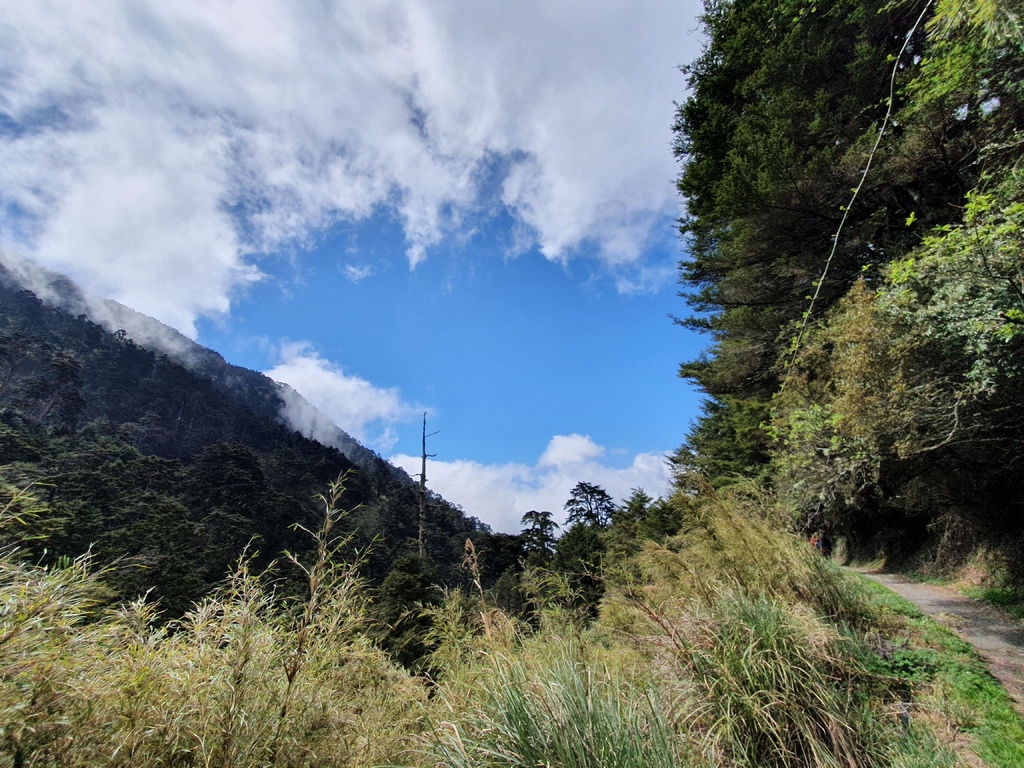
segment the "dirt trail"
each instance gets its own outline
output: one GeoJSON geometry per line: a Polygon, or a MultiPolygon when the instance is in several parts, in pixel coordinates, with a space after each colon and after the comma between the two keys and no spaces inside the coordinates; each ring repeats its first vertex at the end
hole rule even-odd
{"type": "Polygon", "coordinates": [[[1024,626],[995,609],[961,594],[952,589],[912,581],[897,575],[866,569],[855,569],[859,573],[880,583],[916,605],[923,612],[952,629],[963,639],[973,645],[989,664],[989,669],[1004,687],[1014,701],[1018,712],[1024,717],[1024,626]]]}

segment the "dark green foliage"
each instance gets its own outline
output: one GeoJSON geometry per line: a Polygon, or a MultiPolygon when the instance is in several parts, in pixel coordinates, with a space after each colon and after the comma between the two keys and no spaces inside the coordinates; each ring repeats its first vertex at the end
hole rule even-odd
{"type": "Polygon", "coordinates": [[[605,535],[606,545],[609,552],[616,555],[633,554],[638,550],[642,541],[638,539],[640,524],[646,519],[650,506],[654,499],[641,488],[635,488],[628,499],[613,510],[611,517],[611,523],[605,535]]]}
{"type": "MultiPolygon", "coordinates": [[[[676,154],[684,163],[678,186],[688,203],[682,228],[690,253],[681,265],[681,281],[689,287],[686,297],[699,314],[684,323],[711,331],[715,340],[709,360],[684,366],[681,374],[694,379],[712,395],[767,398],[777,384],[774,368],[779,329],[799,317],[820,273],[851,188],[857,183],[864,150],[859,143],[884,116],[891,56],[895,55],[914,18],[910,7],[849,1],[816,6],[797,1],[742,0],[738,2],[707,2],[704,22],[711,39],[703,56],[686,69],[693,94],[678,108],[676,154]]],[[[885,225],[910,213],[906,203],[915,200],[919,217],[932,210],[944,215],[957,193],[946,172],[898,181],[878,174],[852,214],[821,302],[826,305],[840,296],[864,264],[874,264],[903,249],[905,231],[885,225]]]]}
{"type": "Polygon", "coordinates": [[[522,536],[499,533],[493,533],[485,537],[480,537],[479,543],[475,544],[480,575],[481,584],[485,589],[500,579],[505,573],[518,571],[524,556],[524,545],[522,536]]]}
{"type": "Polygon", "coordinates": [[[707,0],[703,20],[710,39],[702,56],[686,69],[692,91],[677,113],[676,152],[682,164],[678,185],[688,204],[681,228],[689,253],[680,265],[680,279],[694,314],[680,322],[712,335],[707,355],[680,368],[712,397],[675,459],[680,488],[689,489],[696,474],[720,488],[743,477],[774,485],[798,515],[799,525],[845,530],[855,551],[909,558],[924,550],[944,567],[956,567],[979,545],[1012,551],[1023,532],[1019,462],[1024,415],[1023,387],[1020,158],[1024,142],[1024,49],[1019,2],[940,0],[934,4],[741,0],[707,0]]]}
{"type": "Polygon", "coordinates": [[[614,502],[605,490],[595,485],[580,481],[572,490],[569,498],[564,507],[567,514],[567,522],[571,524],[578,523],[599,528],[605,527],[611,522],[612,514],[615,508],[614,502]]]}
{"type": "Polygon", "coordinates": [[[637,539],[641,542],[649,540],[659,542],[679,532],[682,522],[682,518],[679,506],[670,503],[665,499],[656,499],[648,508],[646,514],[637,526],[637,539]]]}
{"type": "MultiPolygon", "coordinates": [[[[914,87],[935,67],[924,53],[933,42],[915,22],[919,10],[908,4],[843,2],[820,5],[742,0],[735,2],[707,2],[704,23],[710,37],[706,52],[686,70],[693,93],[678,110],[676,151],[683,164],[678,187],[688,203],[683,229],[690,255],[681,264],[681,281],[689,287],[685,295],[697,313],[683,323],[712,333],[714,341],[708,358],[684,365],[681,372],[718,399],[733,397],[765,403],[778,385],[775,362],[782,351],[779,334],[802,315],[822,273],[852,187],[857,185],[888,103],[891,73],[906,36],[914,30],[897,72],[895,111],[899,113],[847,218],[815,310],[820,313],[846,292],[865,266],[883,264],[914,246],[924,227],[956,221],[959,203],[984,170],[972,129],[980,96],[968,102],[970,120],[962,119],[956,99],[932,91],[926,106],[913,101],[914,87]],[[904,226],[912,215],[916,226],[904,226]]],[[[764,444],[760,436],[738,432],[735,445],[743,456],[725,461],[762,460],[764,444]]],[[[722,447],[714,444],[704,453],[714,462],[722,447]]],[[[1009,85],[990,97],[1008,99],[1009,85]]]]}
{"type": "Polygon", "coordinates": [[[489,600],[497,609],[510,616],[523,618],[527,616],[530,608],[528,599],[523,590],[518,568],[509,568],[497,579],[489,592],[489,600]]]}
{"type": "Polygon", "coordinates": [[[555,532],[559,527],[554,521],[552,515],[549,511],[541,511],[531,510],[523,515],[521,522],[525,526],[520,536],[527,562],[532,565],[545,565],[549,562],[553,552],[556,539],[555,532]]]}
{"type": "Polygon", "coordinates": [[[600,532],[593,526],[577,523],[569,527],[556,543],[552,567],[557,570],[574,573],[595,572],[600,568],[601,556],[605,550],[605,545],[600,532]]]}
{"type": "Polygon", "coordinates": [[[725,396],[721,398],[709,398],[702,405],[703,414],[693,426],[686,442],[672,458],[673,464],[680,470],[697,473],[716,486],[722,486],[743,478],[763,478],[770,460],[770,438],[765,429],[765,424],[769,418],[769,407],[764,401],[725,396]]]}
{"type": "MultiPolygon", "coordinates": [[[[410,478],[359,446],[354,448],[359,468],[344,454],[294,433],[280,421],[281,401],[277,385],[256,373],[231,367],[213,353],[195,346],[191,369],[133,343],[124,332],[110,334],[84,316],[74,317],[15,287],[11,275],[0,265],[0,456],[6,480],[16,483],[42,482],[50,516],[41,524],[46,537],[33,542],[34,556],[46,562],[91,551],[99,564],[118,563],[105,577],[113,600],[131,599],[149,591],[167,618],[179,616],[223,579],[245,549],[264,567],[287,550],[302,553],[309,540],[292,526],[312,526],[320,512],[312,496],[340,475],[349,473],[342,505],[355,510],[339,524],[350,534],[345,555],[370,552],[363,562],[368,578],[379,584],[417,536],[418,498],[410,478]]],[[[452,585],[467,578],[458,568],[465,540],[472,536],[487,550],[490,531],[433,493],[428,506],[427,546],[435,578],[452,585]]],[[[499,537],[493,544],[495,572],[486,574],[488,587],[519,557],[518,548],[499,537]]],[[[303,585],[286,580],[285,591],[301,590],[303,585]]]]}
{"type": "Polygon", "coordinates": [[[432,622],[423,609],[435,602],[439,595],[434,588],[434,579],[430,562],[416,554],[409,554],[398,559],[379,588],[375,612],[382,626],[381,647],[397,661],[407,667],[413,667],[429,651],[424,640],[432,622]]]}
{"type": "Polygon", "coordinates": [[[572,490],[564,508],[567,513],[567,529],[555,544],[551,568],[567,577],[573,594],[574,608],[594,616],[604,590],[601,574],[604,557],[608,549],[609,527],[616,509],[613,499],[602,487],[580,481],[572,490]]]}
{"type": "Polygon", "coordinates": [[[928,238],[908,258],[892,263],[874,292],[856,285],[821,327],[809,334],[786,391],[777,398],[776,419],[781,440],[776,462],[790,502],[807,516],[816,511],[829,526],[862,535],[885,517],[889,527],[902,530],[902,548],[879,542],[889,556],[899,560],[925,544],[946,568],[957,568],[979,543],[1002,550],[1022,533],[1019,468],[1024,410],[1019,384],[1024,362],[1024,338],[1013,319],[1024,307],[1015,276],[1021,271],[1020,229],[1024,207],[1016,180],[985,195],[971,194],[963,227],[947,228],[928,238]]]}
{"type": "Polygon", "coordinates": [[[602,532],[597,526],[574,522],[565,532],[556,543],[554,556],[551,565],[552,570],[566,574],[574,591],[575,607],[584,609],[592,615],[596,615],[597,607],[604,592],[604,586],[600,575],[606,545],[602,532]]]}

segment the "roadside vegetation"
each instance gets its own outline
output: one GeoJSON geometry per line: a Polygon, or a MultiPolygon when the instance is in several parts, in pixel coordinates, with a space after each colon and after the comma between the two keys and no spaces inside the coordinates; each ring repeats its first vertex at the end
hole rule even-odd
{"type": "Polygon", "coordinates": [[[682,365],[680,372],[710,397],[675,460],[719,486],[744,476],[773,488],[808,533],[819,529],[846,540],[851,557],[953,579],[983,558],[993,596],[1018,597],[1024,571],[1021,446],[1024,429],[1024,229],[1024,5],[1018,0],[839,0],[826,4],[793,0],[707,0],[702,21],[709,41],[702,55],[685,68],[691,93],[679,106],[675,128],[680,190],[687,207],[680,229],[688,250],[678,273],[691,311],[678,322],[708,335],[707,353],[682,365]]]}
{"type": "Polygon", "coordinates": [[[1024,592],[1017,586],[992,587],[980,586],[969,586],[963,588],[963,592],[968,596],[985,602],[1003,611],[1018,621],[1024,620],[1024,592]]]}
{"type": "MultiPolygon", "coordinates": [[[[8,541],[0,560],[0,765],[417,766],[954,766],[968,753],[996,766],[1021,764],[1024,728],[1000,690],[963,645],[891,596],[864,585],[779,526],[785,518],[770,496],[752,486],[677,495],[667,502],[680,516],[677,534],[637,543],[636,551],[594,576],[605,586],[599,604],[581,609],[572,584],[543,567],[526,570],[530,606],[512,614],[497,608],[493,589],[448,590],[421,610],[425,655],[409,670],[380,649],[369,611],[370,593],[358,576],[358,563],[339,562],[347,537],[337,535],[343,487],[335,483],[319,501],[325,516],[306,561],[285,557],[269,571],[257,572],[246,555],[216,593],[170,624],[158,622],[159,607],[143,599],[103,610],[105,572],[92,569],[88,556],[44,567],[25,562],[16,544],[48,511],[31,490],[6,489],[2,529],[8,541]],[[309,588],[303,600],[275,590],[284,570],[298,571],[309,588]]],[[[470,548],[464,567],[478,586],[479,561],[470,548]]]]}
{"type": "Polygon", "coordinates": [[[924,615],[912,604],[877,584],[864,580],[861,586],[876,608],[879,634],[886,638],[881,654],[873,663],[881,672],[902,678],[914,703],[907,713],[913,718],[927,722],[929,727],[946,742],[971,751],[987,765],[1010,767],[1024,764],[1024,722],[1015,710],[1008,695],[986,669],[984,662],[970,646],[947,629],[924,615]]]}

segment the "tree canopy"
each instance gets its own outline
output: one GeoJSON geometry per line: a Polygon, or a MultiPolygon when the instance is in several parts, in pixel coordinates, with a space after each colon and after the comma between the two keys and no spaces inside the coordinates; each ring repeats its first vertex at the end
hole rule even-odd
{"type": "Polygon", "coordinates": [[[868,545],[887,529],[905,534],[888,540],[970,551],[963,544],[1021,535],[1019,437],[1022,425],[1021,344],[1024,265],[1021,244],[1024,48],[1020,1],[946,0],[930,3],[707,0],[702,19],[709,38],[702,55],[685,69],[691,91],[677,111],[675,149],[682,166],[677,185],[687,204],[681,230],[688,253],[680,264],[680,282],[692,313],[678,322],[711,335],[708,354],[683,364],[679,373],[700,385],[710,399],[673,461],[721,486],[746,476],[775,487],[796,509],[804,526],[827,524],[868,545]]]}

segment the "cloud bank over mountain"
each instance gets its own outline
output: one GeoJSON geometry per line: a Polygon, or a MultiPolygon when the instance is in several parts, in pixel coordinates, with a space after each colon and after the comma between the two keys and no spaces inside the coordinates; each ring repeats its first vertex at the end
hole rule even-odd
{"type": "Polygon", "coordinates": [[[473,217],[500,209],[510,213],[522,248],[537,247],[549,260],[566,261],[585,251],[619,276],[620,289],[631,290],[670,273],[642,264],[643,247],[676,211],[673,159],[666,142],[673,109],[669,96],[682,90],[677,66],[699,42],[679,33],[694,27],[692,8],[585,2],[490,4],[462,0],[443,4],[400,0],[305,3],[259,0],[238,4],[101,0],[87,3],[14,3],[0,21],[0,165],[0,243],[72,277],[92,293],[118,300],[194,336],[196,317],[226,313],[239,293],[261,278],[261,258],[313,246],[332,226],[388,211],[402,224],[408,264],[420,264],[443,239],[473,227],[473,217]]]}
{"type": "Polygon", "coordinates": [[[391,451],[396,441],[394,427],[400,423],[407,423],[419,417],[424,409],[405,402],[398,389],[377,387],[360,377],[346,373],[341,367],[321,357],[309,344],[292,342],[282,346],[280,353],[280,362],[264,374],[277,381],[285,383],[302,393],[281,391],[286,403],[283,416],[296,430],[330,445],[320,435],[331,431],[332,421],[365,445],[379,452],[391,451]],[[308,404],[314,405],[316,411],[310,412],[308,404]]]}

